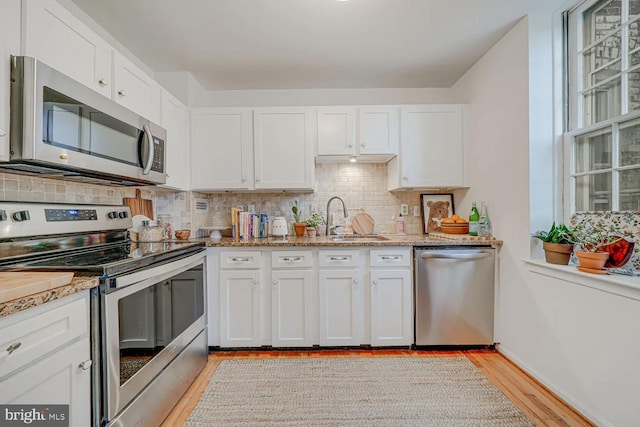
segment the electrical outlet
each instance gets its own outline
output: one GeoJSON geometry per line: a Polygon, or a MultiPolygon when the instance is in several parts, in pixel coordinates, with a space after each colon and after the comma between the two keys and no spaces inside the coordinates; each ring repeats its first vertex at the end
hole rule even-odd
{"type": "Polygon", "coordinates": [[[408,216],[409,214],[408,208],[408,204],[402,204],[400,205],[401,209],[400,211],[402,215],[403,216],[408,216]]]}
{"type": "Polygon", "coordinates": [[[255,205],[251,204],[249,205],[248,206],[248,212],[256,213],[255,212],[255,205]]]}
{"type": "Polygon", "coordinates": [[[236,208],[242,211],[244,211],[244,206],[242,205],[237,205],[236,208]]]}
{"type": "Polygon", "coordinates": [[[413,206],[413,216],[418,217],[422,216],[421,215],[420,206],[413,206]]]}

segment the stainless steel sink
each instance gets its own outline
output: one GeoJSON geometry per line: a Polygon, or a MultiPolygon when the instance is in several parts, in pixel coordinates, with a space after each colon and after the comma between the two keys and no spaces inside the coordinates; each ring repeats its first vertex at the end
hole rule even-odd
{"type": "Polygon", "coordinates": [[[335,242],[352,242],[357,243],[377,241],[385,241],[389,239],[381,236],[375,235],[369,235],[361,236],[363,235],[351,236],[334,236],[328,237],[328,240],[335,242]]]}

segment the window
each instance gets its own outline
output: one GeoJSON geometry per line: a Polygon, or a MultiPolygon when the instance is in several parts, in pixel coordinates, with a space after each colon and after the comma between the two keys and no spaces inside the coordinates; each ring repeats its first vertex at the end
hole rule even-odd
{"type": "Polygon", "coordinates": [[[569,112],[568,131],[566,135],[567,151],[567,187],[569,194],[570,211],[640,210],[640,0],[590,0],[582,3],[567,14],[569,112]]]}

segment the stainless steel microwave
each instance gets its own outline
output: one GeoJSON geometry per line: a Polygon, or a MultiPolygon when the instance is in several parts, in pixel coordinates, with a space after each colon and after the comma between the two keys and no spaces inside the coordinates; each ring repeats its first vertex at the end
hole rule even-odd
{"type": "Polygon", "coordinates": [[[11,93],[10,162],[0,164],[1,170],[88,182],[110,183],[116,185],[156,185],[165,183],[166,130],[63,74],[32,58],[23,56],[12,56],[11,61],[11,93]]]}

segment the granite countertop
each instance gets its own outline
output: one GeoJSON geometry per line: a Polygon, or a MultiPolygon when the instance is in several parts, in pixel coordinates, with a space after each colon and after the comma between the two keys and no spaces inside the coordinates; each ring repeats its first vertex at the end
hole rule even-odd
{"type": "Polygon", "coordinates": [[[99,286],[99,279],[94,276],[80,276],[76,275],[69,284],[20,298],[0,303],[0,317],[2,317],[44,304],[44,303],[58,299],[89,289],[99,286]]]}
{"type": "Polygon", "coordinates": [[[305,237],[287,236],[285,241],[280,237],[261,238],[248,240],[235,240],[229,237],[223,237],[220,242],[213,242],[207,238],[202,238],[207,247],[278,247],[301,246],[317,246],[334,247],[357,246],[375,247],[392,246],[442,246],[457,245],[470,246],[485,245],[500,246],[503,242],[494,238],[483,238],[466,235],[446,235],[442,232],[430,235],[406,235],[402,236],[396,235],[354,236],[332,236],[332,238],[341,237],[339,241],[330,240],[327,236],[305,237]]]}

